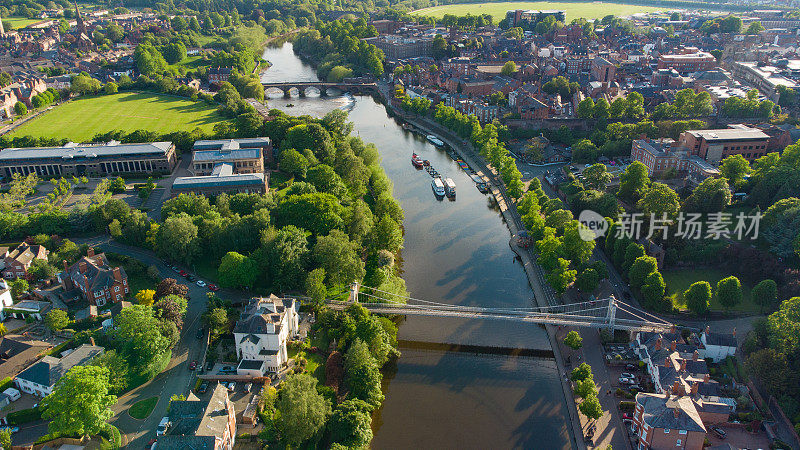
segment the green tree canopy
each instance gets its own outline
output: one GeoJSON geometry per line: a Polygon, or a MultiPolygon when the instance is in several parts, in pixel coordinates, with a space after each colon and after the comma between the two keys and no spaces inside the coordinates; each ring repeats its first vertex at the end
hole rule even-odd
{"type": "Polygon", "coordinates": [[[571,349],[576,350],[582,347],[582,338],[577,331],[573,330],[568,333],[567,334],[564,340],[564,344],[571,348],[571,349]]]}
{"type": "Polygon", "coordinates": [[[716,288],[716,295],[721,305],[727,309],[729,309],[741,303],[743,295],[741,283],[740,283],[739,279],[734,276],[729,276],[731,277],[724,278],[718,281],[716,288]]]}
{"type": "Polygon", "coordinates": [[[282,384],[276,404],[276,408],[280,413],[277,424],[283,441],[294,447],[298,447],[312,437],[323,428],[331,409],[330,402],[317,392],[316,385],[318,381],[308,374],[294,374],[288,376],[282,384]]]}
{"type": "Polygon", "coordinates": [[[103,367],[89,365],[73,367],[57,381],[52,393],[42,400],[41,406],[44,410],[42,417],[51,421],[48,425],[48,432],[70,436],[92,436],[108,428],[107,421],[113,416],[113,412],[108,408],[117,401],[116,396],[108,394],[109,378],[109,370],[103,367]]]}
{"type": "Polygon", "coordinates": [[[699,281],[692,284],[684,293],[684,298],[686,305],[690,311],[696,315],[704,315],[708,311],[712,293],[711,285],[706,281],[699,281]]]}

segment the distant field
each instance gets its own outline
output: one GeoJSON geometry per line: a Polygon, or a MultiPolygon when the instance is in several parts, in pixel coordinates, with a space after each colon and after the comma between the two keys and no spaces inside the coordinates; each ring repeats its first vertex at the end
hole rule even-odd
{"type": "Polygon", "coordinates": [[[194,102],[181,98],[145,93],[120,93],[122,94],[84,97],[59,106],[14,130],[11,136],[29,136],[59,138],[66,138],[76,142],[87,141],[98,133],[119,130],[127,132],[142,129],[161,133],[199,128],[207,132],[211,131],[215,123],[224,120],[215,109],[202,102],[194,102]]]}
{"type": "Polygon", "coordinates": [[[625,16],[640,13],[668,10],[664,8],[604,2],[588,2],[584,3],[574,2],[489,2],[487,3],[463,4],[455,4],[431,7],[418,10],[411,13],[440,18],[446,14],[461,16],[468,14],[476,15],[483,14],[490,14],[496,23],[505,18],[506,11],[519,9],[528,10],[536,10],[557,9],[566,11],[567,23],[576,18],[597,19],[608,15],[625,16]]]}
{"type": "Polygon", "coordinates": [[[20,17],[5,17],[1,19],[4,22],[10,23],[13,29],[20,29],[25,27],[33,23],[42,21],[42,19],[31,19],[20,17]]]}

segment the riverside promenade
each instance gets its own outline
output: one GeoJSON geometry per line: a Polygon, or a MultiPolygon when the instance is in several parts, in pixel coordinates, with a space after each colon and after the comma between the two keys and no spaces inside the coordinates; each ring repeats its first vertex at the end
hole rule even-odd
{"type": "MultiPolygon", "coordinates": [[[[479,176],[488,182],[491,192],[512,235],[509,245],[520,258],[534,293],[534,306],[544,307],[559,303],[555,294],[543,278],[543,271],[536,263],[530,251],[519,246],[516,237],[524,228],[521,219],[497,173],[487,166],[483,159],[469,142],[456,135],[454,132],[427,118],[417,116],[394,109],[389,102],[388,86],[379,83],[379,89],[388,108],[404,120],[424,131],[438,136],[459,154],[463,160],[473,168],[479,176]]],[[[570,421],[569,431],[572,447],[578,449],[586,449],[580,418],[572,391],[568,373],[564,365],[556,326],[545,326],[555,359],[570,421]]]]}

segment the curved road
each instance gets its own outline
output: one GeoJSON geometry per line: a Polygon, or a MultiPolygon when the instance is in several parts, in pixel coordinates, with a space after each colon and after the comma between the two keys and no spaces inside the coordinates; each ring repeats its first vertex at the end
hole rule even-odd
{"type": "MultiPolygon", "coordinates": [[[[200,316],[205,310],[208,290],[184,280],[189,289],[189,300],[183,328],[178,344],[172,349],[172,357],[167,369],[145,384],[119,397],[118,402],[111,408],[115,414],[111,421],[125,436],[126,447],[132,449],[144,449],[148,441],[156,437],[155,431],[160,420],[166,413],[170,398],[174,395],[187,394],[194,385],[195,379],[194,372],[188,369],[188,362],[194,360],[202,364],[201,359],[205,351],[205,340],[195,338],[196,334],[202,326],[200,316]],[[156,395],[159,399],[152,413],[144,420],[133,419],[127,412],[128,408],[136,402],[156,395]]],[[[133,257],[148,265],[155,265],[163,277],[174,278],[181,282],[180,277],[153,253],[112,241],[109,235],[85,239],[76,239],[75,243],[85,243],[106,251],[133,257]]],[[[230,291],[219,291],[218,296],[231,300],[248,297],[240,293],[230,291]]]]}

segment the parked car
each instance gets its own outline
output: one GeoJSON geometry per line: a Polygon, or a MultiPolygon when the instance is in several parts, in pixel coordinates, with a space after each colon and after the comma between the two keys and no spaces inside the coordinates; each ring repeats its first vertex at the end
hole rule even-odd
{"type": "Polygon", "coordinates": [[[224,374],[235,373],[237,369],[231,366],[225,366],[221,368],[219,372],[220,374],[224,374]]]}
{"type": "Polygon", "coordinates": [[[198,388],[198,393],[201,394],[205,394],[207,391],[209,386],[208,382],[203,382],[198,388]]]}
{"type": "Polygon", "coordinates": [[[189,370],[190,370],[194,371],[197,367],[198,362],[196,361],[191,361],[189,364],[189,370]]]}
{"type": "Polygon", "coordinates": [[[230,381],[232,382],[227,383],[227,388],[229,392],[234,392],[236,388],[236,382],[230,381]]]}
{"type": "Polygon", "coordinates": [[[206,365],[206,371],[211,371],[213,368],[215,363],[212,361],[208,361],[206,365]]]}
{"type": "Polygon", "coordinates": [[[213,292],[215,292],[219,290],[219,287],[217,285],[213,284],[209,284],[208,287],[209,290],[213,292]]]}
{"type": "Polygon", "coordinates": [[[200,288],[206,287],[206,283],[202,280],[199,280],[196,282],[197,286],[202,287],[200,288]]]}
{"type": "Polygon", "coordinates": [[[627,388],[631,391],[635,391],[634,390],[638,391],[642,391],[643,390],[641,386],[638,384],[632,384],[627,388]]]}
{"type": "Polygon", "coordinates": [[[249,394],[252,388],[252,383],[248,383],[244,385],[244,392],[249,394]]]}
{"type": "Polygon", "coordinates": [[[203,328],[199,328],[196,334],[196,338],[199,339],[203,338],[205,333],[203,328]]]}
{"type": "Polygon", "coordinates": [[[622,418],[624,419],[622,420],[628,419],[632,419],[632,418],[631,414],[627,413],[623,413],[622,418]]]}
{"type": "Polygon", "coordinates": [[[637,382],[632,378],[622,377],[621,375],[618,380],[620,384],[634,384],[637,382]]]}
{"type": "Polygon", "coordinates": [[[725,439],[727,434],[725,430],[721,428],[716,426],[712,426],[711,429],[714,434],[720,439],[725,439]]]}
{"type": "Polygon", "coordinates": [[[169,417],[168,416],[164,416],[159,423],[158,427],[157,428],[157,436],[161,436],[165,434],[167,430],[170,425],[169,417]]]}
{"type": "Polygon", "coordinates": [[[196,277],[191,274],[187,274],[186,277],[186,279],[190,282],[194,282],[196,279],[196,277]]]}
{"type": "Polygon", "coordinates": [[[172,267],[171,265],[171,269],[177,273],[180,273],[181,271],[177,266],[173,265],[172,267]]]}
{"type": "Polygon", "coordinates": [[[183,270],[179,270],[178,272],[180,276],[185,277],[189,274],[187,272],[183,270]]]}
{"type": "Polygon", "coordinates": [[[635,376],[634,375],[630,373],[624,372],[625,373],[621,373],[620,377],[623,378],[635,378],[635,376]]]}

